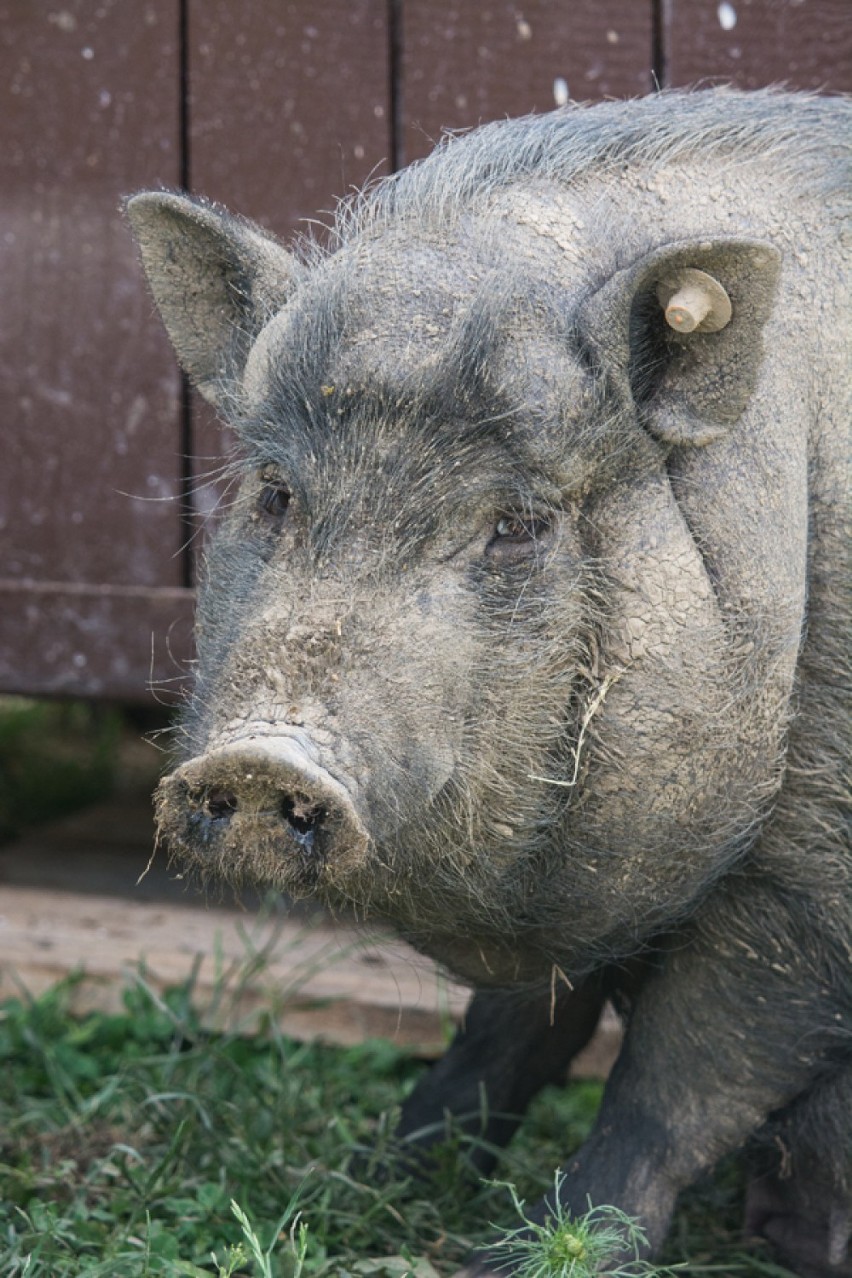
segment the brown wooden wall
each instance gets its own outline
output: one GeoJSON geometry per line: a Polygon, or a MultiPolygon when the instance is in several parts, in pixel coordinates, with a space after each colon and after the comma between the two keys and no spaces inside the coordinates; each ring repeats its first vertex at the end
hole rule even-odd
{"type": "Polygon", "coordinates": [[[200,515],[214,502],[214,487],[197,486],[223,446],[217,426],[181,390],[181,381],[148,297],[118,210],[119,196],[144,186],[184,186],[227,203],[284,235],[357,183],[425,154],[444,127],[463,127],[504,115],[548,110],[567,94],[581,100],[642,94],[661,86],[724,80],[749,88],[780,81],[797,88],[852,91],[852,5],[846,0],[335,0],[0,0],[0,690],[146,700],[148,679],[166,683],[179,676],[190,650],[193,556],[186,502],[200,515]]]}

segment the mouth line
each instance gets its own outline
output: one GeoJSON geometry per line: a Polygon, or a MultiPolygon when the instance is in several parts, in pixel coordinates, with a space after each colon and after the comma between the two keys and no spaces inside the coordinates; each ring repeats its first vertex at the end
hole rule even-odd
{"type": "Polygon", "coordinates": [[[215,745],[208,747],[206,754],[213,759],[244,747],[249,747],[273,763],[279,762],[285,765],[299,762],[310,779],[328,786],[351,807],[352,803],[352,790],[341,777],[333,772],[320,761],[320,751],[315,741],[301,728],[288,725],[274,726],[271,731],[268,721],[243,724],[238,732],[217,738],[215,745]],[[302,755],[301,760],[293,755],[292,746],[302,755]]]}
{"type": "Polygon", "coordinates": [[[228,748],[246,741],[259,739],[272,740],[285,739],[296,741],[309,757],[316,762],[318,753],[315,741],[311,737],[301,726],[264,719],[249,720],[235,720],[213,739],[216,743],[213,749],[228,748]]]}

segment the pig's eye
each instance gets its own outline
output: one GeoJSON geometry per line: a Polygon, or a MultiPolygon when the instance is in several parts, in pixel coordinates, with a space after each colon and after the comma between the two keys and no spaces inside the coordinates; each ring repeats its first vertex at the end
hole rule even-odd
{"type": "Polygon", "coordinates": [[[285,485],[278,483],[267,483],[261,488],[258,500],[258,507],[261,513],[268,519],[275,522],[283,520],[287,512],[291,499],[291,493],[285,485]]]}
{"type": "Polygon", "coordinates": [[[535,542],[541,539],[547,532],[550,526],[549,520],[542,518],[514,516],[505,516],[498,521],[495,530],[495,539],[518,543],[525,542],[535,542]]]}
{"type": "Polygon", "coordinates": [[[494,534],[487,548],[490,555],[507,560],[520,559],[535,551],[536,545],[545,538],[551,527],[551,521],[544,517],[508,515],[499,519],[495,527],[494,534]]]}

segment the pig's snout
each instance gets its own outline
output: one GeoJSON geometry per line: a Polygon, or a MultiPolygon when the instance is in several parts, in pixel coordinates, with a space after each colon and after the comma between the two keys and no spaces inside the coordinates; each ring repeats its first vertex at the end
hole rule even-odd
{"type": "Polygon", "coordinates": [[[360,859],[369,840],[348,789],[314,758],[309,744],[287,736],[256,736],[234,741],[189,761],[164,779],[157,794],[157,823],[175,853],[220,871],[282,881],[320,872],[323,866],[360,859]]]}

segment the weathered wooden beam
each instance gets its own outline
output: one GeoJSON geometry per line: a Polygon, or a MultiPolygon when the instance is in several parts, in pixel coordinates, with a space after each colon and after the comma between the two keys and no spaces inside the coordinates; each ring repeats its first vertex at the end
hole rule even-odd
{"type": "MultiPolygon", "coordinates": [[[[73,971],[83,974],[71,997],[72,1011],[119,1011],[126,983],[143,980],[158,993],[192,978],[194,1001],[206,1026],[213,1029],[252,1033],[269,1017],[289,1036],[347,1045],[382,1036],[424,1057],[439,1056],[464,1012],[469,992],[444,978],[434,966],[394,938],[320,920],[256,916],[231,909],[129,899],[9,884],[0,887],[0,997],[14,996],[22,987],[36,996],[73,971]]],[[[579,1077],[605,1075],[617,1050],[619,1031],[615,1018],[607,1015],[592,1046],[574,1066],[579,1077]]]]}

